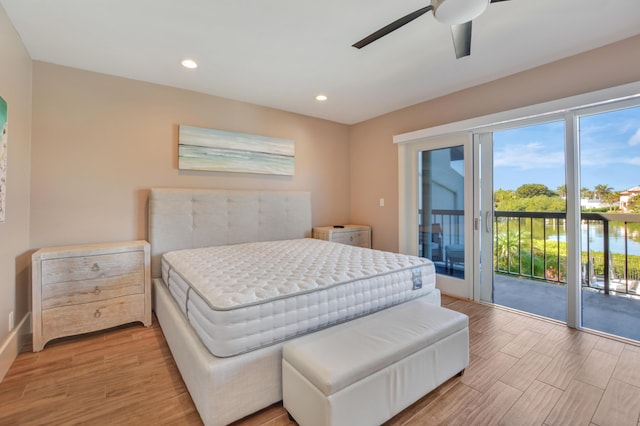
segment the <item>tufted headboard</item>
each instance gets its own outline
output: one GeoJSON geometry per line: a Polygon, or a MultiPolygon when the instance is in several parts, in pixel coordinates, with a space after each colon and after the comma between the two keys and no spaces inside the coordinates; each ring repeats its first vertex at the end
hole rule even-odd
{"type": "Polygon", "coordinates": [[[148,236],[151,247],[151,273],[153,278],[161,276],[161,255],[168,251],[181,249],[251,242],[302,238],[311,236],[311,201],[309,192],[285,191],[256,191],[196,189],[152,188],[149,197],[149,223],[148,236]]]}

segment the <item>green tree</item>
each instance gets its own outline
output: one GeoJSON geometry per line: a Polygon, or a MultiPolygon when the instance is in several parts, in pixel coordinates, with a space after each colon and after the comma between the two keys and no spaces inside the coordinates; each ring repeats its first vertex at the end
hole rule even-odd
{"type": "Polygon", "coordinates": [[[564,184],[562,185],[557,187],[556,192],[557,190],[558,196],[562,197],[566,197],[566,185],[564,184]]]}
{"type": "Polygon", "coordinates": [[[585,198],[589,199],[592,198],[594,192],[585,187],[583,187],[580,192],[581,196],[581,198],[585,198]]]}
{"type": "Polygon", "coordinates": [[[551,197],[544,195],[540,195],[529,198],[518,198],[503,200],[496,208],[496,210],[503,211],[517,211],[540,212],[562,212],[566,211],[566,200],[559,197],[551,197]]]}
{"type": "Polygon", "coordinates": [[[610,192],[604,195],[602,201],[611,207],[615,203],[619,201],[620,196],[620,192],[616,191],[617,192],[610,192]]]}
{"type": "Polygon", "coordinates": [[[494,205],[496,210],[502,201],[507,200],[515,198],[514,192],[512,190],[500,189],[499,189],[494,191],[494,205]]]}
{"type": "Polygon", "coordinates": [[[597,200],[603,201],[605,196],[613,192],[613,188],[612,188],[605,184],[599,184],[594,187],[594,189],[593,193],[597,200]]]}
{"type": "Polygon", "coordinates": [[[546,196],[550,197],[558,195],[546,186],[542,184],[524,184],[516,189],[515,194],[518,198],[529,198],[537,196],[546,196]]]}

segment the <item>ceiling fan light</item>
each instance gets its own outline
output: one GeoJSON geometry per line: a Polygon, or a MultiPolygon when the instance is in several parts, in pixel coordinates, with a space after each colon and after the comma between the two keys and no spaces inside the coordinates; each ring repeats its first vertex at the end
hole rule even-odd
{"type": "Polygon", "coordinates": [[[472,20],[483,13],[486,9],[490,2],[490,0],[433,0],[433,12],[436,19],[442,23],[451,24],[461,24],[472,20]]]}

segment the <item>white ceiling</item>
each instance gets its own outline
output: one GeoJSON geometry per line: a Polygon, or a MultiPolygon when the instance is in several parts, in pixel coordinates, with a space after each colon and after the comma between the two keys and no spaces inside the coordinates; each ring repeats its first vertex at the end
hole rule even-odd
{"type": "Polygon", "coordinates": [[[491,4],[485,13],[473,22],[472,56],[456,60],[448,26],[437,22],[430,12],[361,50],[350,47],[353,43],[394,20],[429,3],[417,0],[79,0],[0,0],[33,59],[215,95],[349,124],[355,123],[408,106],[640,34],[640,0],[513,0],[491,4]],[[200,65],[197,70],[186,70],[178,64],[185,56],[195,59],[200,65]],[[321,103],[313,99],[317,93],[327,94],[328,101],[321,103]]]}

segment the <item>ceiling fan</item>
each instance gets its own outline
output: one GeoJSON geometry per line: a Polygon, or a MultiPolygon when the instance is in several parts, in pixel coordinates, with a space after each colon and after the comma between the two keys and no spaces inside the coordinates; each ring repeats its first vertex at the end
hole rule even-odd
{"type": "Polygon", "coordinates": [[[471,36],[472,20],[482,14],[490,3],[494,3],[508,0],[432,0],[432,4],[417,10],[393,22],[364,38],[352,46],[360,49],[388,34],[398,29],[429,11],[433,11],[434,16],[439,22],[450,24],[456,56],[458,59],[462,57],[470,55],[471,45],[471,36]]]}

